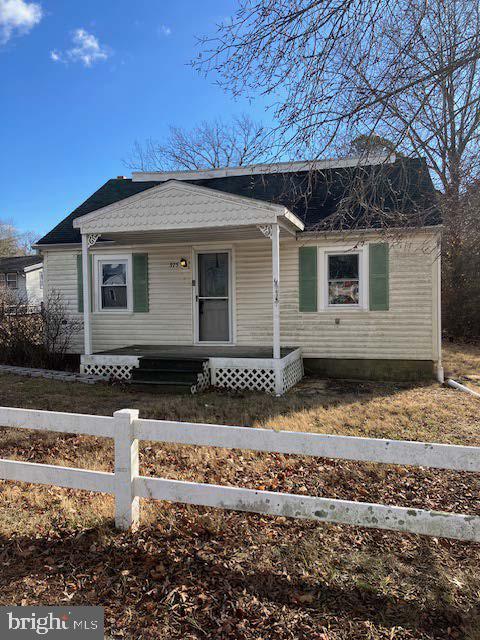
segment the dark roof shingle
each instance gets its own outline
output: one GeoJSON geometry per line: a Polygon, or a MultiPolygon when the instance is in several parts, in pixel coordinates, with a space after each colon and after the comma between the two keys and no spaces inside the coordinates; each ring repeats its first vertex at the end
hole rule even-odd
{"type": "Polygon", "coordinates": [[[42,263],[44,258],[40,255],[31,255],[27,256],[12,256],[8,257],[0,258],[0,273],[13,272],[23,272],[25,268],[33,265],[42,263]]]}
{"type": "MultiPolygon", "coordinates": [[[[191,180],[187,182],[227,193],[285,205],[304,222],[306,230],[314,228],[336,212],[345,195],[346,185],[357,179],[368,181],[378,168],[378,164],[365,167],[332,168],[324,170],[242,175],[191,180]]],[[[376,192],[371,199],[381,203],[383,210],[397,210],[403,208],[424,213],[423,226],[435,225],[441,223],[435,192],[426,163],[420,159],[402,159],[388,165],[382,165],[381,195],[376,192]]],[[[39,245],[81,243],[80,230],[72,228],[74,219],[159,185],[162,181],[138,182],[123,178],[109,180],[91,196],[38,242],[39,245]]],[[[355,219],[355,212],[349,216],[350,220],[355,219]]],[[[373,219],[370,226],[377,226],[373,219]]]]}

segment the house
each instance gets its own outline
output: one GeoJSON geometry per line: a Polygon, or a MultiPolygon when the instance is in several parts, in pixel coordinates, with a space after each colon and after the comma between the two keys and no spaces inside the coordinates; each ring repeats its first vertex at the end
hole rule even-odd
{"type": "Polygon", "coordinates": [[[7,298],[7,302],[11,304],[23,304],[31,306],[38,306],[43,300],[43,257],[40,255],[29,255],[27,256],[17,256],[0,258],[0,289],[3,293],[2,299],[7,298]]]}
{"type": "Polygon", "coordinates": [[[185,384],[197,390],[208,384],[235,389],[261,389],[281,395],[302,377],[304,368],[322,375],[349,378],[415,379],[442,375],[440,340],[440,221],[429,171],[421,159],[360,160],[282,163],[195,171],[140,173],[109,180],[36,244],[44,257],[47,291],[61,291],[71,314],[83,315],[84,331],[75,347],[81,355],[82,370],[154,385],[185,384]],[[381,166],[385,174],[382,188],[365,187],[382,211],[400,210],[399,222],[415,209],[421,217],[421,225],[404,224],[401,235],[379,229],[381,216],[373,215],[367,229],[355,228],[355,216],[364,204],[351,211],[339,228],[326,225],[343,205],[346,177],[363,186],[381,166]],[[378,193],[388,187],[390,194],[378,193]]]}

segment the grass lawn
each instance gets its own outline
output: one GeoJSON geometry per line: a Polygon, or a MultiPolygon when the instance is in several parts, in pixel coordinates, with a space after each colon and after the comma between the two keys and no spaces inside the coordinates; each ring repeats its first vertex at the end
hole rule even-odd
{"type": "MultiPolygon", "coordinates": [[[[142,502],[141,529],[133,535],[113,530],[113,498],[74,490],[1,482],[0,604],[103,604],[108,632],[112,637],[170,639],[216,638],[221,639],[415,639],[480,638],[480,545],[397,533],[146,501],[142,502]]],[[[424,440],[480,446],[480,400],[434,383],[417,385],[305,381],[280,400],[261,394],[204,393],[197,396],[157,396],[108,385],[93,386],[0,375],[0,405],[110,415],[119,408],[138,408],[142,417],[369,436],[424,440]]],[[[141,450],[141,474],[175,478],[480,515],[480,475],[279,455],[143,443],[141,450]]],[[[110,440],[0,428],[1,457],[113,471],[112,444],[110,440]]],[[[480,375],[480,349],[450,345],[445,348],[445,369],[456,378],[480,375]]]]}

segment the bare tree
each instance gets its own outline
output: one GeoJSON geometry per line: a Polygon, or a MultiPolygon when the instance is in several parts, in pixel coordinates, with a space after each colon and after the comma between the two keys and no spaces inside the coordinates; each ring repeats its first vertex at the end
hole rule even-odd
{"type": "Polygon", "coordinates": [[[428,69],[433,75],[428,81],[419,81],[408,89],[387,98],[383,97],[370,82],[369,71],[365,65],[359,65],[355,71],[356,93],[366,91],[376,99],[376,104],[362,120],[362,126],[368,130],[373,126],[397,148],[409,155],[413,154],[425,157],[440,189],[449,197],[457,197],[470,181],[478,176],[480,165],[479,152],[480,140],[480,64],[477,56],[459,67],[458,59],[464,59],[466,46],[473,46],[480,52],[480,2],[470,0],[431,0],[425,13],[416,0],[408,0],[402,19],[388,25],[384,42],[391,49],[400,48],[403,38],[403,30],[416,28],[415,47],[408,48],[390,71],[392,85],[397,77],[404,79],[420,78],[428,69]]]}
{"type": "MultiPolygon", "coordinates": [[[[463,56],[466,41],[480,50],[480,3],[469,0],[430,0],[428,11],[420,17],[421,10],[415,0],[409,0],[402,21],[389,25],[387,39],[394,50],[402,39],[402,30],[410,25],[418,25],[415,47],[408,50],[397,64],[394,74],[404,78],[418,77],[428,69],[434,72],[434,77],[386,100],[378,95],[379,101],[370,112],[366,125],[375,126],[407,154],[416,154],[425,157],[441,194],[439,201],[442,208],[445,230],[443,246],[444,316],[446,328],[453,334],[459,336],[472,335],[473,328],[477,325],[476,336],[480,335],[480,308],[473,303],[476,277],[475,247],[480,243],[480,214],[478,192],[478,179],[480,175],[480,64],[477,57],[460,67],[455,62],[463,56]]],[[[358,90],[368,87],[375,96],[375,87],[370,87],[367,68],[357,69],[358,90]]]]}
{"type": "MultiPolygon", "coordinates": [[[[480,326],[480,308],[471,302],[471,270],[476,261],[471,259],[472,245],[480,242],[478,200],[467,194],[470,184],[477,184],[480,173],[480,0],[239,0],[239,7],[232,20],[220,26],[217,37],[202,40],[202,51],[195,64],[200,71],[216,73],[221,84],[235,94],[261,94],[269,96],[279,123],[278,130],[288,145],[311,149],[313,157],[345,148],[345,140],[360,141],[361,157],[377,149],[379,140],[390,140],[394,149],[404,155],[424,157],[441,194],[438,201],[443,211],[445,230],[443,247],[445,316],[448,326],[457,336],[467,326],[480,326]],[[477,309],[475,316],[466,321],[459,309],[477,309]]],[[[423,176],[402,175],[395,184],[390,181],[388,164],[378,170],[366,171],[360,165],[344,180],[343,193],[337,193],[337,212],[322,226],[344,228],[352,225],[386,227],[423,224],[424,206],[418,207],[418,220],[412,203],[395,195],[422,187],[423,176]]],[[[436,205],[431,197],[430,204],[432,211],[436,205]]]]}
{"type": "Polygon", "coordinates": [[[68,356],[73,340],[82,328],[82,323],[70,315],[62,295],[56,291],[52,291],[40,308],[36,309],[29,307],[26,300],[18,297],[8,290],[2,289],[0,293],[0,362],[9,364],[62,369],[68,366],[68,356]]]}
{"type": "Polygon", "coordinates": [[[41,305],[42,332],[43,339],[42,344],[45,351],[45,359],[49,361],[51,367],[62,366],[69,351],[75,336],[82,330],[82,322],[69,315],[67,306],[62,295],[59,291],[53,290],[49,295],[45,303],[41,305]]]}
{"type": "Polygon", "coordinates": [[[32,252],[31,249],[34,239],[34,234],[31,232],[20,232],[11,221],[0,220],[0,257],[7,257],[19,255],[26,255],[32,252]]]}
{"type": "Polygon", "coordinates": [[[480,181],[469,185],[465,193],[461,193],[453,210],[449,209],[452,203],[448,198],[443,206],[445,213],[445,230],[442,251],[442,279],[443,323],[445,331],[450,337],[480,340],[480,334],[480,181]]]}
{"type": "Polygon", "coordinates": [[[240,166],[265,161],[271,153],[272,139],[262,124],[254,122],[248,115],[244,114],[227,123],[219,118],[210,122],[204,121],[189,130],[179,127],[170,126],[168,137],[163,141],[148,139],[143,144],[136,142],[130,156],[125,162],[128,167],[134,170],[147,171],[191,170],[229,166],[240,166]]]}
{"type": "MultiPolygon", "coordinates": [[[[238,0],[239,7],[231,20],[220,25],[216,37],[202,39],[202,52],[194,63],[200,71],[216,73],[222,86],[234,94],[254,95],[259,93],[270,97],[278,125],[287,146],[309,147],[320,154],[334,147],[339,133],[345,134],[369,117],[372,109],[390,99],[403,95],[420,84],[427,89],[450,70],[465,70],[469,63],[480,57],[475,38],[467,31],[461,44],[450,58],[442,59],[432,66],[429,53],[416,68],[409,68],[405,61],[416,49],[424,23],[432,12],[428,0],[298,0],[238,0]],[[401,25],[396,38],[389,37],[392,26],[401,25]],[[369,83],[360,86],[359,78],[366,76],[369,83]],[[417,11],[412,12],[412,3],[417,11]]],[[[477,6],[478,0],[464,1],[477,6]]]]}
{"type": "Polygon", "coordinates": [[[393,154],[398,155],[399,152],[394,143],[390,139],[373,132],[367,134],[360,134],[349,141],[345,148],[345,154],[360,158],[367,157],[373,154],[381,154],[386,155],[393,154]]]}

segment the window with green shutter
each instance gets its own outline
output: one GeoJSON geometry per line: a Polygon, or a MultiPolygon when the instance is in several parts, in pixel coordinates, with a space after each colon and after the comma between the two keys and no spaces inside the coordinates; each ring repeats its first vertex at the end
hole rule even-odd
{"type": "Polygon", "coordinates": [[[370,310],[389,310],[389,247],[388,243],[369,244],[369,290],[370,310]]]}
{"type": "Polygon", "coordinates": [[[317,312],[317,246],[299,247],[299,312],[317,312]]]}

